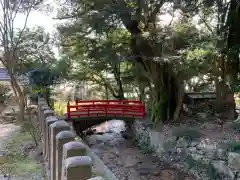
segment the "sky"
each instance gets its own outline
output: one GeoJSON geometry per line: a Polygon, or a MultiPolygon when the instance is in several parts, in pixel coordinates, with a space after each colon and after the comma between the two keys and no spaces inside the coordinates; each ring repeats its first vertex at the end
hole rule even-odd
{"type": "MultiPolygon", "coordinates": [[[[32,11],[27,19],[27,24],[25,25],[29,28],[32,28],[38,26],[42,26],[48,33],[53,34],[56,29],[56,27],[57,21],[53,19],[56,13],[55,12],[49,13],[48,14],[40,11],[32,11]]],[[[26,15],[22,14],[18,14],[15,20],[14,24],[14,28],[24,29],[23,28],[26,21],[26,15]]],[[[59,52],[58,47],[53,47],[53,51],[55,55],[56,58],[60,57],[59,56],[59,52]]]]}
{"type": "MultiPolygon", "coordinates": [[[[36,26],[41,26],[45,28],[45,30],[51,34],[56,30],[57,20],[52,19],[56,16],[56,11],[57,5],[53,4],[52,1],[53,2],[52,0],[48,0],[48,3],[51,3],[52,6],[52,3],[54,7],[54,9],[52,13],[47,13],[36,11],[32,11],[29,16],[27,22],[27,27],[32,28],[36,26]]],[[[15,28],[23,29],[26,19],[26,15],[22,14],[18,14],[14,23],[15,28]]],[[[159,17],[161,24],[168,25],[172,19],[172,16],[168,14],[166,14],[159,17]]],[[[55,53],[56,57],[59,57],[58,49],[59,48],[55,47],[53,49],[55,53]]],[[[175,20],[177,19],[175,18],[174,18],[175,20]]]]}
{"type": "MultiPolygon", "coordinates": [[[[31,28],[35,26],[41,26],[45,28],[49,33],[52,33],[55,29],[57,21],[52,18],[56,15],[56,9],[51,13],[47,14],[43,12],[39,12],[35,11],[31,12],[31,13],[28,19],[27,24],[28,27],[31,28]]],[[[18,28],[22,29],[22,26],[23,28],[25,22],[26,16],[22,14],[18,14],[18,15],[15,22],[15,27],[18,28]]],[[[171,20],[172,20],[172,16],[168,14],[167,14],[160,17],[159,18],[162,24],[167,25],[168,25],[171,20]]],[[[48,0],[48,2],[52,2],[52,0],[48,0]]],[[[56,6],[58,5],[54,5],[54,8],[58,7],[56,6]]]]}
{"type": "MultiPolygon", "coordinates": [[[[46,30],[47,31],[51,33],[54,29],[55,24],[56,26],[56,21],[53,20],[53,15],[48,15],[42,12],[33,11],[29,16],[28,20],[27,21],[27,25],[30,29],[31,28],[35,26],[43,26],[46,30]]],[[[15,28],[19,28],[22,29],[24,25],[26,18],[26,16],[22,14],[19,14],[16,19],[15,24],[15,28]]]]}

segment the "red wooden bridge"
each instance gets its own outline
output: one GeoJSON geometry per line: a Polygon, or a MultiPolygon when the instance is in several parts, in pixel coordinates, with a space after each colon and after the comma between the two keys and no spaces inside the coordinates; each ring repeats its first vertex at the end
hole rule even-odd
{"type": "Polygon", "coordinates": [[[140,118],[144,118],[145,108],[144,104],[140,101],[136,100],[77,100],[73,105],[68,102],[67,107],[67,119],[71,119],[73,117],[80,117],[84,118],[89,117],[109,117],[107,116],[114,117],[123,117],[140,118]]]}

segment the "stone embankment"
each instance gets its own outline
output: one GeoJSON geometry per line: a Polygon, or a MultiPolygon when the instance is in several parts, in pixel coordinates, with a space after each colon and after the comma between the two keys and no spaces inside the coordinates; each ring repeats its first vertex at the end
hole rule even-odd
{"type": "Polygon", "coordinates": [[[162,159],[166,159],[166,161],[172,161],[179,168],[193,173],[199,177],[206,180],[209,179],[232,180],[240,180],[240,150],[239,133],[229,128],[218,130],[216,125],[208,123],[202,126],[203,130],[207,134],[202,134],[200,130],[200,125],[196,128],[182,127],[177,127],[183,130],[175,130],[178,128],[173,128],[169,131],[162,129],[163,130],[158,130],[148,127],[144,121],[135,121],[134,127],[136,138],[140,144],[144,144],[154,152],[162,159]]]}

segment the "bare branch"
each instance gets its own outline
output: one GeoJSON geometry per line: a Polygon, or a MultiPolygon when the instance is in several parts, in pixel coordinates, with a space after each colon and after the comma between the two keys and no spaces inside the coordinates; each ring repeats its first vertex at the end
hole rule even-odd
{"type": "Polygon", "coordinates": [[[212,29],[210,25],[206,20],[206,19],[199,14],[199,16],[202,21],[210,32],[213,34],[215,34],[214,30],[212,29]]]}
{"type": "Polygon", "coordinates": [[[27,14],[25,20],[24,25],[18,37],[16,44],[14,45],[13,54],[15,54],[17,47],[18,46],[21,39],[23,33],[26,28],[27,23],[29,15],[30,15],[31,9],[27,11],[27,14]]]}

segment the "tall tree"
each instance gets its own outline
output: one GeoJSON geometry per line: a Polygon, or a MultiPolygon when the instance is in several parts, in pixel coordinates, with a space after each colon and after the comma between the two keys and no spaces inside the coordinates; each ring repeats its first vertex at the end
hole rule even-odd
{"type": "Polygon", "coordinates": [[[24,31],[20,30],[16,32],[16,41],[18,40],[18,45],[17,49],[18,55],[16,64],[14,68],[14,71],[19,74],[23,73],[27,73],[30,70],[36,68],[49,68],[55,64],[56,60],[55,55],[53,51],[54,44],[53,43],[53,38],[49,36],[51,34],[47,33],[43,27],[38,26],[31,29],[27,27],[24,31]],[[17,37],[19,37],[21,32],[21,38],[20,41],[17,37]]]}
{"type": "MultiPolygon", "coordinates": [[[[65,24],[65,31],[84,36],[88,36],[94,33],[96,37],[109,32],[114,29],[124,26],[130,35],[129,43],[130,55],[127,59],[133,61],[135,68],[138,73],[134,73],[136,74],[142,93],[147,86],[150,90],[151,102],[151,114],[153,119],[164,121],[173,118],[175,113],[178,117],[179,112],[179,108],[183,94],[183,79],[178,77],[180,70],[176,69],[176,65],[175,61],[181,61],[186,54],[181,52],[192,45],[189,44],[199,42],[202,37],[197,29],[188,22],[190,18],[181,18],[181,23],[186,25],[178,28],[174,28],[171,21],[168,26],[164,26],[159,23],[158,15],[166,13],[165,9],[167,6],[167,12],[172,12],[173,17],[176,9],[181,9],[181,6],[176,6],[178,2],[174,4],[167,0],[155,1],[134,0],[134,1],[121,0],[117,1],[113,0],[98,1],[94,0],[87,1],[83,0],[79,1],[69,0],[65,7],[59,11],[59,19],[71,19],[71,23],[65,24]],[[147,81],[147,83],[142,83],[143,76],[147,81]]],[[[193,3],[189,1],[185,2],[186,7],[193,3]]]]}
{"type": "MultiPolygon", "coordinates": [[[[72,19],[65,26],[64,32],[75,34],[82,36],[89,37],[93,33],[97,37],[109,32],[119,27],[124,27],[130,35],[129,41],[130,55],[124,59],[132,60],[134,65],[139,86],[142,93],[148,87],[151,99],[151,114],[153,119],[164,121],[173,118],[175,113],[175,120],[179,114],[179,108],[182,104],[183,88],[183,82],[187,77],[179,78],[179,74],[184,74],[185,69],[179,69],[179,64],[181,67],[184,58],[191,53],[184,53],[187,49],[196,53],[193,59],[198,61],[196,52],[202,52],[202,60],[212,53],[200,49],[208,46],[197,48],[205,35],[201,35],[200,31],[190,23],[189,12],[194,14],[194,10],[188,7],[198,7],[198,1],[184,1],[172,3],[172,1],[163,0],[159,1],[152,1],[136,0],[132,1],[122,0],[117,1],[113,0],[98,1],[94,0],[83,0],[79,1],[69,0],[65,7],[59,11],[58,19],[72,19]],[[174,19],[175,11],[180,9],[184,14],[188,14],[188,18],[180,15],[180,23],[183,26],[178,26],[171,21],[168,26],[163,26],[158,19],[159,15],[170,11],[174,19]],[[147,83],[141,83],[142,79],[147,80],[147,83]],[[192,43],[196,45],[191,46],[192,43]]],[[[186,61],[185,65],[189,64],[186,61]]]]}
{"type": "Polygon", "coordinates": [[[12,1],[6,0],[2,0],[0,3],[0,12],[1,16],[0,25],[0,36],[1,46],[3,50],[3,57],[0,59],[2,63],[7,69],[9,73],[11,81],[11,84],[13,88],[15,95],[19,98],[18,100],[20,112],[19,117],[22,121],[24,118],[24,110],[25,106],[24,95],[20,86],[15,76],[14,75],[14,68],[18,60],[18,53],[17,51],[22,34],[23,33],[19,33],[16,37],[15,30],[15,23],[16,19],[20,14],[25,16],[25,21],[24,19],[22,31],[26,28],[27,21],[29,16],[32,11],[39,7],[43,2],[43,0],[16,0],[12,1]]]}
{"type": "Polygon", "coordinates": [[[72,60],[73,70],[72,74],[70,73],[72,80],[83,81],[88,81],[97,84],[102,87],[105,87],[111,94],[115,98],[120,99],[124,99],[124,83],[123,85],[124,76],[127,72],[132,63],[123,60],[129,53],[129,35],[127,31],[121,28],[115,30],[101,35],[101,36],[93,38],[94,37],[86,37],[77,35],[70,37],[66,32],[64,27],[60,28],[60,32],[65,31],[62,37],[63,53],[67,55],[72,60]]]}
{"type": "Polygon", "coordinates": [[[234,97],[232,86],[236,79],[237,74],[239,70],[239,34],[236,29],[237,29],[239,22],[238,1],[236,0],[214,0],[210,2],[204,0],[203,3],[199,3],[195,8],[195,13],[197,13],[201,23],[205,26],[209,33],[211,33],[213,38],[212,41],[215,47],[212,67],[213,71],[212,75],[216,78],[213,79],[215,80],[217,97],[217,108],[220,114],[233,120],[235,113],[235,106],[234,97]]]}

